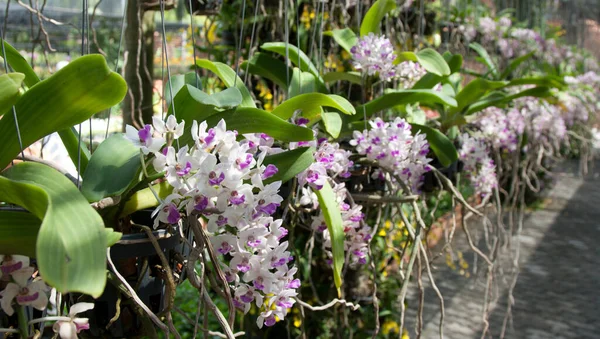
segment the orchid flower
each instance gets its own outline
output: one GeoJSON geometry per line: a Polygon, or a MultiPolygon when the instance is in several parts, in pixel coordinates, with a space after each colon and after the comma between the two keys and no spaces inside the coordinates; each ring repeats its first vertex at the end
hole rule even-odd
{"type": "Polygon", "coordinates": [[[34,267],[26,267],[10,273],[14,282],[8,283],[5,288],[0,294],[2,298],[0,301],[0,306],[9,317],[14,313],[13,304],[13,300],[16,300],[17,304],[24,306],[30,305],[39,310],[45,309],[48,303],[48,299],[46,292],[48,289],[47,285],[39,278],[29,281],[34,272],[34,267]]]}
{"type": "Polygon", "coordinates": [[[68,316],[69,320],[60,320],[53,324],[53,331],[59,334],[62,339],[74,339],[78,338],[77,334],[81,332],[80,331],[89,329],[88,318],[76,318],[76,315],[80,313],[85,312],[94,308],[94,304],[90,303],[80,302],[82,303],[77,303],[71,306],[68,316]]]}

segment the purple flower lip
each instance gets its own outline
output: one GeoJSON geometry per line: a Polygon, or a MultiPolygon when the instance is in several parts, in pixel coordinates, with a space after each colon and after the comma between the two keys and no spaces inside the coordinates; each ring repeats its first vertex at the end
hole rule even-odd
{"type": "Polygon", "coordinates": [[[17,303],[21,304],[34,301],[38,299],[39,295],[38,291],[30,295],[28,295],[29,291],[26,287],[21,289],[21,294],[16,297],[17,303]]]}
{"type": "Polygon", "coordinates": [[[76,327],[76,331],[78,332],[82,330],[88,330],[90,328],[89,323],[78,323],[74,322],[74,323],[76,327]]]}
{"type": "Polygon", "coordinates": [[[144,128],[138,131],[138,136],[141,142],[145,144],[148,142],[151,137],[151,125],[148,124],[144,126],[144,128]]]}
{"type": "Polygon", "coordinates": [[[180,215],[179,211],[175,205],[171,203],[168,207],[168,212],[167,221],[171,224],[176,224],[180,219],[180,215]]]}
{"type": "Polygon", "coordinates": [[[263,278],[261,277],[257,277],[253,282],[254,287],[258,289],[259,290],[263,291],[265,288],[264,284],[263,283],[263,278]]]}
{"type": "Polygon", "coordinates": [[[196,196],[194,199],[195,202],[194,209],[200,211],[204,210],[207,206],[209,201],[208,202],[208,198],[204,196],[196,196]]]}
{"type": "Polygon", "coordinates": [[[256,239],[252,236],[249,236],[247,242],[245,243],[249,246],[254,248],[259,246],[261,244],[261,240],[260,239],[256,239]]]}
{"type": "Polygon", "coordinates": [[[281,229],[281,233],[277,238],[277,240],[280,240],[288,234],[288,230],[284,228],[281,229]]]}
{"type": "Polygon", "coordinates": [[[212,128],[208,130],[207,137],[204,139],[205,143],[210,144],[214,139],[216,135],[216,132],[212,128]]]}
{"type": "Polygon", "coordinates": [[[291,308],[293,305],[293,303],[289,301],[280,299],[280,301],[277,301],[276,304],[281,307],[286,308],[291,308]]]}
{"type": "Polygon", "coordinates": [[[261,176],[263,180],[264,180],[271,177],[277,173],[278,172],[278,168],[274,165],[273,164],[269,164],[265,169],[262,174],[261,176]]]}
{"type": "Polygon", "coordinates": [[[218,185],[225,179],[225,175],[226,174],[222,173],[217,177],[216,173],[213,171],[212,170],[209,174],[209,184],[213,186],[218,185]]]}
{"type": "Polygon", "coordinates": [[[301,117],[296,120],[296,125],[307,125],[305,124],[309,123],[309,119],[302,117],[301,117]]]}
{"type": "Polygon", "coordinates": [[[221,215],[217,217],[216,224],[220,227],[221,227],[228,223],[228,219],[226,218],[221,215]]]}
{"type": "Polygon", "coordinates": [[[250,270],[251,267],[250,266],[247,262],[245,263],[243,262],[238,265],[237,264],[237,268],[240,272],[245,273],[250,270]]]}
{"type": "Polygon", "coordinates": [[[253,159],[253,156],[250,154],[246,154],[246,158],[245,161],[243,161],[239,159],[236,160],[236,164],[238,165],[241,170],[246,169],[251,163],[253,159]]]}
{"type": "Polygon", "coordinates": [[[262,206],[261,205],[258,209],[259,211],[268,215],[272,215],[276,210],[279,206],[279,204],[275,203],[269,203],[269,204],[262,206]]]}
{"type": "Polygon", "coordinates": [[[269,135],[265,133],[261,133],[260,136],[260,138],[266,141],[267,141],[271,138],[270,137],[269,135]]]}
{"type": "Polygon", "coordinates": [[[245,303],[249,303],[253,301],[254,299],[254,297],[252,291],[248,291],[247,293],[239,297],[245,303]]]}
{"type": "Polygon", "coordinates": [[[301,283],[299,279],[295,279],[291,281],[286,285],[286,288],[295,289],[299,288],[301,285],[301,283]]]}
{"type": "Polygon", "coordinates": [[[235,279],[235,275],[229,272],[227,272],[225,273],[225,277],[227,281],[228,282],[233,282],[235,279]]]}
{"type": "Polygon", "coordinates": [[[190,173],[192,167],[190,162],[188,161],[187,161],[184,168],[180,168],[182,167],[179,165],[176,166],[176,172],[179,177],[184,176],[190,173]]]}
{"type": "Polygon", "coordinates": [[[229,200],[229,202],[235,205],[239,205],[245,202],[245,196],[243,195],[238,195],[238,192],[236,191],[232,191],[229,200]]]}
{"type": "Polygon", "coordinates": [[[274,325],[276,322],[276,320],[274,316],[272,315],[265,319],[264,324],[269,327],[274,325]]]}
{"type": "Polygon", "coordinates": [[[233,248],[229,243],[224,241],[223,243],[222,241],[221,247],[218,248],[218,252],[224,255],[225,254],[229,253],[233,248]]]}
{"type": "Polygon", "coordinates": [[[0,270],[2,271],[3,275],[6,275],[18,270],[22,268],[23,264],[23,263],[19,261],[11,265],[4,265],[0,266],[0,270]]]}

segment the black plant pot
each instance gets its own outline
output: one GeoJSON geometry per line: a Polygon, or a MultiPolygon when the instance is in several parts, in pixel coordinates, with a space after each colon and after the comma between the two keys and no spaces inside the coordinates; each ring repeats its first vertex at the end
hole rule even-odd
{"type": "MultiPolygon", "coordinates": [[[[125,234],[119,242],[111,247],[111,258],[120,273],[135,290],[138,296],[152,312],[157,313],[164,309],[164,297],[166,285],[159,268],[163,265],[152,243],[145,233],[137,233],[135,234],[125,234]]],[[[120,315],[107,329],[108,325],[117,312],[116,306],[120,292],[110,281],[106,286],[104,293],[97,299],[93,300],[95,308],[85,313],[90,320],[90,328],[88,334],[95,336],[128,337],[142,335],[144,326],[130,303],[125,303],[126,297],[121,296],[120,315]]],[[[180,232],[176,228],[170,231],[158,230],[153,232],[163,253],[173,270],[178,266],[175,254],[189,252],[181,241],[180,232]]],[[[131,217],[136,224],[151,225],[150,211],[140,211],[131,217]]]]}

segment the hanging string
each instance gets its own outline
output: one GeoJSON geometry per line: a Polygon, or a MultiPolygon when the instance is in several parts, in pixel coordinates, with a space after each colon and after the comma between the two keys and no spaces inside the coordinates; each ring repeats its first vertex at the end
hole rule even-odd
{"type": "Polygon", "coordinates": [[[291,0],[284,0],[284,13],[285,21],[284,25],[285,43],[285,54],[286,76],[286,84],[287,88],[286,93],[286,100],[289,96],[290,84],[289,66],[290,64],[289,55],[289,35],[290,33],[288,12],[289,2],[291,0]]]}
{"type": "MultiPolygon", "coordinates": [[[[86,16],[88,5],[88,0],[83,0],[82,11],[81,37],[81,54],[82,56],[86,54],[86,16]]],[[[81,188],[80,184],[81,170],[81,157],[82,149],[81,151],[82,128],[82,123],[80,123],[78,130],[78,144],[77,151],[78,149],[77,166],[77,177],[76,183],[79,190],[81,188]]],[[[91,127],[90,130],[91,133],[91,127]]]]}
{"type": "Polygon", "coordinates": [[[237,80],[239,73],[239,60],[242,47],[243,39],[244,24],[245,18],[245,14],[246,0],[243,0],[242,5],[241,12],[242,10],[239,40],[238,48],[236,49],[235,60],[235,71],[236,75],[234,79],[234,86],[236,86],[237,80]]]}
{"type": "Polygon", "coordinates": [[[246,85],[249,76],[249,72],[248,72],[250,64],[250,59],[254,41],[255,32],[258,13],[258,9],[260,5],[260,0],[255,0],[254,7],[255,5],[254,17],[251,34],[250,44],[248,50],[248,61],[246,67],[244,78],[244,85],[246,85]]]}
{"type": "MultiPolygon", "coordinates": [[[[116,72],[118,71],[119,61],[119,57],[121,53],[122,40],[123,40],[125,25],[125,20],[127,8],[127,1],[125,1],[124,4],[123,14],[121,20],[121,28],[118,46],[114,71],[116,72]]],[[[105,139],[108,138],[108,134],[110,126],[110,122],[112,110],[111,106],[108,111],[107,125],[105,133],[105,139]]]]}
{"type": "Polygon", "coordinates": [[[298,62],[297,64],[299,72],[298,73],[298,87],[299,93],[297,94],[302,94],[302,84],[301,80],[302,74],[302,69],[300,61],[300,21],[299,17],[300,7],[300,1],[302,0],[298,0],[296,9],[296,13],[297,37],[297,41],[296,45],[297,49],[298,62]]]}
{"type": "Polygon", "coordinates": [[[196,52],[196,47],[194,33],[194,19],[193,21],[194,16],[192,8],[192,0],[189,0],[190,16],[190,21],[191,37],[193,53],[194,67],[195,78],[196,84],[196,88],[200,87],[199,86],[199,77],[198,72],[196,68],[197,59],[196,52]]]}
{"type": "Polygon", "coordinates": [[[322,2],[321,11],[320,21],[319,34],[319,42],[317,60],[318,70],[318,74],[320,75],[322,70],[323,64],[323,57],[322,53],[323,45],[323,36],[324,36],[323,32],[324,20],[325,6],[326,2],[324,1],[322,2]]]}
{"type": "MultiPolygon", "coordinates": [[[[171,75],[168,56],[168,50],[167,48],[166,33],[164,15],[164,1],[161,0],[160,3],[161,25],[162,35],[162,41],[163,47],[164,57],[167,73],[167,79],[169,90],[170,101],[171,105],[172,115],[175,115],[175,109],[173,97],[173,91],[171,79],[171,75]]],[[[177,150],[180,148],[179,139],[176,139],[177,150]]]]}
{"type": "Polygon", "coordinates": [[[424,20],[424,0],[420,0],[419,20],[418,26],[419,42],[418,46],[419,48],[423,40],[424,34],[425,24],[427,24],[423,22],[424,20]]]}
{"type": "Polygon", "coordinates": [[[310,52],[309,53],[309,58],[313,59],[314,55],[314,51],[317,49],[315,45],[316,38],[316,34],[318,30],[317,25],[317,21],[319,20],[319,16],[321,4],[321,1],[317,0],[316,0],[317,6],[316,4],[316,9],[315,13],[316,13],[315,23],[311,40],[308,46],[310,52]]]}
{"type": "MultiPolygon", "coordinates": [[[[21,158],[25,161],[22,139],[19,126],[18,119],[16,112],[15,106],[13,104],[12,108],[13,118],[15,122],[15,126],[21,154],[21,158]]],[[[0,33],[2,41],[2,47],[1,45],[3,60],[4,68],[7,75],[9,72],[8,62],[7,60],[5,44],[5,30],[0,27],[0,33]]],[[[9,19],[5,16],[4,18],[5,22],[9,19]]],[[[11,165],[14,165],[14,161],[11,161],[11,165]]]]}

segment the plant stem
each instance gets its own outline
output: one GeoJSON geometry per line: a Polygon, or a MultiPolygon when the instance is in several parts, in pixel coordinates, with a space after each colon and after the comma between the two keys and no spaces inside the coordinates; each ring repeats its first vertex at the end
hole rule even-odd
{"type": "Polygon", "coordinates": [[[19,305],[17,308],[17,314],[18,318],[19,328],[21,335],[22,338],[28,338],[29,336],[29,329],[28,320],[27,316],[25,312],[25,306],[19,305]]]}

